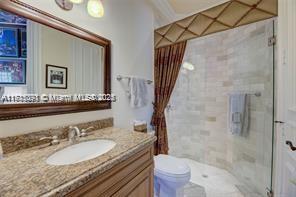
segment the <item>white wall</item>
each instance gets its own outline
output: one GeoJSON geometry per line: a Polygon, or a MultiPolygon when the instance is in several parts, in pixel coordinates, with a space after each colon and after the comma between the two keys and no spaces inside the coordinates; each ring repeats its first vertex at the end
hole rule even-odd
{"type": "MultiPolygon", "coordinates": [[[[62,33],[52,28],[45,26],[41,26],[41,53],[41,65],[35,65],[41,67],[41,75],[42,73],[40,84],[41,82],[41,92],[45,94],[55,93],[56,94],[65,94],[70,93],[73,89],[74,84],[69,80],[67,84],[67,89],[48,89],[43,85],[46,79],[46,64],[60,66],[68,68],[68,74],[70,77],[72,73],[71,62],[72,57],[71,50],[71,45],[73,37],[68,34],[62,33]]],[[[32,66],[29,63],[28,66],[32,66]]],[[[37,91],[32,90],[35,92],[37,91]]]]}
{"type": "MultiPolygon", "coordinates": [[[[116,79],[117,74],[126,75],[139,76],[149,79],[153,79],[153,13],[149,5],[145,0],[109,0],[103,1],[106,15],[100,19],[96,19],[89,16],[86,12],[86,5],[75,6],[74,10],[67,12],[60,9],[53,0],[21,0],[24,2],[47,12],[74,24],[112,40],[112,91],[118,96],[118,101],[112,105],[112,110],[99,111],[64,115],[43,117],[20,120],[4,121],[0,122],[0,137],[16,135],[16,134],[32,132],[37,130],[61,125],[65,125],[94,120],[107,117],[115,117],[115,127],[133,128],[131,123],[133,119],[142,119],[150,122],[152,111],[152,105],[146,107],[141,109],[130,109],[125,92],[121,84],[116,79]]],[[[153,97],[151,92],[151,102],[153,97]]]]}

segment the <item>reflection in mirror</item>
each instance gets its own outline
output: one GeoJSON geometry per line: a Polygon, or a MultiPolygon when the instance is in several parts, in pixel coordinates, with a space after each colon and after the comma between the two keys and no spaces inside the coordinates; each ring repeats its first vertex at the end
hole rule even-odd
{"type": "Polygon", "coordinates": [[[33,102],[37,99],[37,102],[53,102],[64,101],[63,99],[70,101],[84,100],[85,95],[94,94],[98,95],[104,93],[104,47],[65,33],[5,11],[0,10],[0,96],[2,104],[13,104],[33,102]]]}

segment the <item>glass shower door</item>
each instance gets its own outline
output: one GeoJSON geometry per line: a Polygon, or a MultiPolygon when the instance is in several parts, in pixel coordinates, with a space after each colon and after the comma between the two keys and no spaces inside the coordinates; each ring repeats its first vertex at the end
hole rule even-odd
{"type": "Polygon", "coordinates": [[[272,183],[273,137],[274,102],[274,46],[269,46],[269,40],[274,34],[274,21],[270,19],[237,28],[188,41],[184,61],[193,65],[194,70],[182,68],[170,101],[170,108],[166,116],[167,120],[170,154],[177,157],[185,158],[192,166],[192,181],[205,188],[208,196],[234,196],[240,194],[252,197],[266,196],[266,188],[271,188],[272,183]],[[249,130],[246,136],[235,135],[230,132],[229,125],[229,94],[238,92],[250,94],[250,107],[249,130]]]}
{"type": "Polygon", "coordinates": [[[262,95],[252,95],[250,98],[250,122],[249,135],[246,137],[233,137],[232,142],[232,153],[233,167],[231,171],[234,175],[241,183],[237,186],[242,193],[248,196],[266,196],[267,191],[272,189],[273,150],[274,132],[274,65],[274,55],[275,47],[271,40],[274,36],[274,20],[268,20],[257,24],[257,31],[253,33],[247,43],[243,42],[234,45],[234,50],[240,51],[241,61],[237,69],[241,71],[236,76],[238,82],[242,76],[250,74],[249,80],[243,85],[237,83],[234,88],[240,90],[243,88],[250,92],[260,92],[262,95]],[[259,27],[263,23],[266,25],[259,27]],[[250,53],[250,51],[254,51],[254,53],[250,53]]]}

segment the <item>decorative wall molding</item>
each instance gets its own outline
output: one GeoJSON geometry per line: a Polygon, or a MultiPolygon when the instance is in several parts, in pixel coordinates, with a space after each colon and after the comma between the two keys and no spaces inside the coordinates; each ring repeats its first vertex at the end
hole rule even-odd
{"type": "Polygon", "coordinates": [[[27,37],[28,41],[27,42],[28,52],[27,65],[31,65],[26,69],[30,72],[27,72],[27,79],[28,93],[33,94],[41,94],[42,90],[41,84],[43,84],[41,79],[42,73],[42,67],[39,65],[42,65],[41,56],[42,58],[42,35],[41,30],[42,26],[34,21],[28,20],[27,23],[27,37]]]}
{"type": "Polygon", "coordinates": [[[227,2],[214,7],[170,24],[162,27],[155,30],[155,48],[159,48],[186,40],[208,35],[214,33],[234,28],[240,26],[263,20],[277,16],[278,10],[278,0],[231,0],[227,2]]]}

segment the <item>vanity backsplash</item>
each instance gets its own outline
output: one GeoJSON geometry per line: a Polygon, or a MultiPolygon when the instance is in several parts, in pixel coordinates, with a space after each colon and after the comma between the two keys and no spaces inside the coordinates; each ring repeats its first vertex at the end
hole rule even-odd
{"type": "Polygon", "coordinates": [[[80,129],[85,129],[90,127],[94,127],[91,129],[87,131],[89,132],[100,129],[111,127],[113,127],[113,118],[108,118],[106,119],[98,120],[85,123],[76,124],[65,126],[57,127],[30,133],[22,135],[15,136],[3,138],[0,138],[0,142],[2,146],[3,150],[3,153],[6,154],[14,152],[25,149],[32,148],[32,147],[42,145],[50,142],[52,140],[44,140],[40,141],[40,138],[45,137],[56,136],[60,139],[64,139],[68,138],[68,134],[69,126],[76,126],[80,129]]]}

